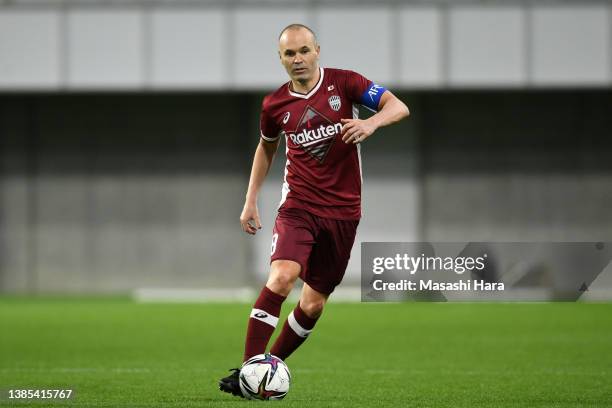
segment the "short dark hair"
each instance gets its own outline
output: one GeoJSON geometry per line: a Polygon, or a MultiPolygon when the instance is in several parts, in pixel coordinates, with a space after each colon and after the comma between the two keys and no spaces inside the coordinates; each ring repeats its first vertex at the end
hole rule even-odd
{"type": "Polygon", "coordinates": [[[305,29],[311,33],[314,39],[316,45],[317,44],[318,44],[317,36],[313,30],[307,26],[299,23],[294,23],[285,27],[280,33],[278,38],[280,41],[280,39],[285,32],[289,30],[301,29],[305,29]]]}

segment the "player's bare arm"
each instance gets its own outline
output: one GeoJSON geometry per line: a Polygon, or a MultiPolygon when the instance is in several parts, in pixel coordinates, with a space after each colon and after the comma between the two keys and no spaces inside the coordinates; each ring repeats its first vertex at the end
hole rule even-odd
{"type": "Polygon", "coordinates": [[[279,143],[279,138],[275,141],[269,142],[261,139],[254,156],[250,179],[243,210],[240,216],[240,221],[243,231],[254,236],[258,229],[262,228],[257,206],[257,197],[264,180],[270,168],[279,143]]]}
{"type": "Polygon", "coordinates": [[[387,89],[381,97],[379,105],[379,111],[374,115],[367,119],[341,119],[343,125],[342,132],[342,140],[346,143],[358,143],[362,142],[374,133],[378,128],[394,124],[409,115],[409,109],[405,104],[389,91],[387,89]]]}

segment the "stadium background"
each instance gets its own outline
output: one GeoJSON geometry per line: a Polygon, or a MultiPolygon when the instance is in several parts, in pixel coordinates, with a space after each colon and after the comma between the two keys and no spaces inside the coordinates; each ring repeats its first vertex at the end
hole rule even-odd
{"type": "MultiPolygon", "coordinates": [[[[612,230],[612,141],[611,93],[612,73],[612,5],[608,2],[384,2],[373,5],[345,2],[173,2],[35,1],[0,1],[0,122],[2,166],[0,180],[0,291],[6,293],[128,293],[137,288],[216,288],[229,289],[258,287],[267,273],[270,232],[280,194],[284,161],[282,145],[259,201],[264,228],[255,239],[240,233],[238,221],[257,138],[261,97],[287,80],[275,53],[278,31],[291,21],[310,24],[320,36],[322,65],[356,70],[395,91],[412,109],[411,119],[383,131],[364,145],[364,215],[357,241],[606,241],[612,230]]],[[[358,282],[359,245],[355,246],[345,286],[358,282]]]]}
{"type": "MultiPolygon", "coordinates": [[[[258,134],[258,114],[263,95],[288,80],[275,54],[279,29],[292,22],[306,23],[319,34],[322,66],[352,69],[391,89],[411,108],[410,119],[381,131],[363,145],[364,213],[357,241],[612,241],[612,3],[608,1],[294,1],[0,0],[0,295],[0,390],[10,386],[76,385],[86,406],[198,406],[225,398],[214,389],[215,380],[236,361],[230,349],[240,351],[248,303],[266,278],[272,222],[280,194],[284,161],[282,145],[261,194],[259,206],[264,228],[254,239],[241,232],[238,222],[258,134]],[[132,295],[141,300],[238,300],[247,302],[195,305],[137,304],[116,295],[132,295]]],[[[610,401],[609,304],[485,305],[369,305],[332,303],[312,340],[289,362],[296,377],[295,405],[329,406],[338,393],[354,406],[395,406],[410,400],[417,406],[571,406],[598,406],[610,401]]],[[[335,299],[358,300],[359,248],[356,244],[343,288],[335,299]]],[[[599,278],[599,299],[611,299],[612,271],[610,265],[599,278]]]]}

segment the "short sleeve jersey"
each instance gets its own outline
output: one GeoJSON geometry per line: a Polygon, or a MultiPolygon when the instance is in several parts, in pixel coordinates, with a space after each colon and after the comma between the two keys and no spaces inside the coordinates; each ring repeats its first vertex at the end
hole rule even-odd
{"type": "Polygon", "coordinates": [[[380,98],[385,89],[375,84],[356,72],[321,67],[319,81],[307,95],[291,91],[290,81],[264,98],[260,120],[261,138],[270,143],[284,135],[287,156],[280,208],[299,208],[324,218],[341,219],[359,219],[361,215],[361,186],[362,182],[360,144],[343,143],[341,132],[342,127],[341,118],[358,118],[358,105],[363,105],[373,110],[377,110],[380,98]]]}

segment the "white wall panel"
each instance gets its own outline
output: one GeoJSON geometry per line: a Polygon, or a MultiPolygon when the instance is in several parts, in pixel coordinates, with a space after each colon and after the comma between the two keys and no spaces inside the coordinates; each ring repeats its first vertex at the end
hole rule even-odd
{"type": "Polygon", "coordinates": [[[277,33],[289,23],[300,22],[312,26],[318,34],[322,48],[321,61],[323,66],[353,69],[382,84],[394,87],[499,86],[610,86],[612,82],[612,10],[609,5],[584,4],[560,5],[476,5],[472,2],[461,5],[400,5],[360,6],[287,3],[279,7],[211,4],[167,5],[70,4],[60,9],[36,6],[37,0],[22,0],[0,6],[0,89],[135,89],[146,87],[169,89],[198,88],[273,89],[288,79],[277,56],[277,33]]]}
{"type": "Polygon", "coordinates": [[[609,83],[610,77],[610,47],[610,27],[608,17],[608,9],[604,6],[583,6],[579,7],[541,7],[533,9],[533,37],[532,41],[533,65],[533,83],[538,84],[586,84],[609,83]]]}
{"type": "Polygon", "coordinates": [[[392,83],[396,79],[392,77],[391,58],[392,37],[390,28],[392,24],[392,14],[390,8],[381,6],[374,8],[355,7],[351,8],[317,8],[316,15],[318,33],[321,45],[321,62],[323,66],[354,70],[364,75],[373,81],[382,84],[392,83]]]}
{"type": "Polygon", "coordinates": [[[467,7],[455,7],[449,10],[450,64],[449,76],[450,84],[455,85],[519,85],[524,84],[527,78],[526,65],[525,34],[525,12],[519,7],[467,7]]]}
{"type": "Polygon", "coordinates": [[[284,9],[239,9],[234,12],[234,45],[231,58],[234,71],[234,85],[243,88],[258,88],[265,87],[276,88],[289,79],[279,60],[278,51],[278,36],[281,30],[286,26],[293,23],[300,23],[309,25],[310,21],[309,9],[296,7],[284,9]]]}
{"type": "Polygon", "coordinates": [[[143,85],[144,44],[143,37],[143,12],[131,10],[104,11],[96,10],[81,10],[68,12],[68,23],[69,45],[68,49],[69,83],[72,88],[91,87],[120,87],[134,88],[143,85]]]}
{"type": "Polygon", "coordinates": [[[411,86],[440,86],[443,80],[442,75],[441,27],[441,13],[439,9],[434,7],[405,7],[400,12],[399,26],[400,40],[400,49],[393,53],[392,63],[396,62],[396,56],[399,52],[401,60],[399,78],[401,84],[411,86]]]}
{"type": "Polygon", "coordinates": [[[224,30],[227,19],[227,13],[221,10],[211,9],[175,10],[165,9],[154,11],[152,15],[152,65],[151,70],[152,82],[155,87],[182,87],[201,86],[218,87],[226,84],[225,52],[228,52],[228,42],[224,30]]]}
{"type": "Polygon", "coordinates": [[[0,10],[0,88],[18,88],[29,87],[52,88],[58,86],[60,81],[60,18],[58,12],[50,11],[8,10],[0,10]]]}

